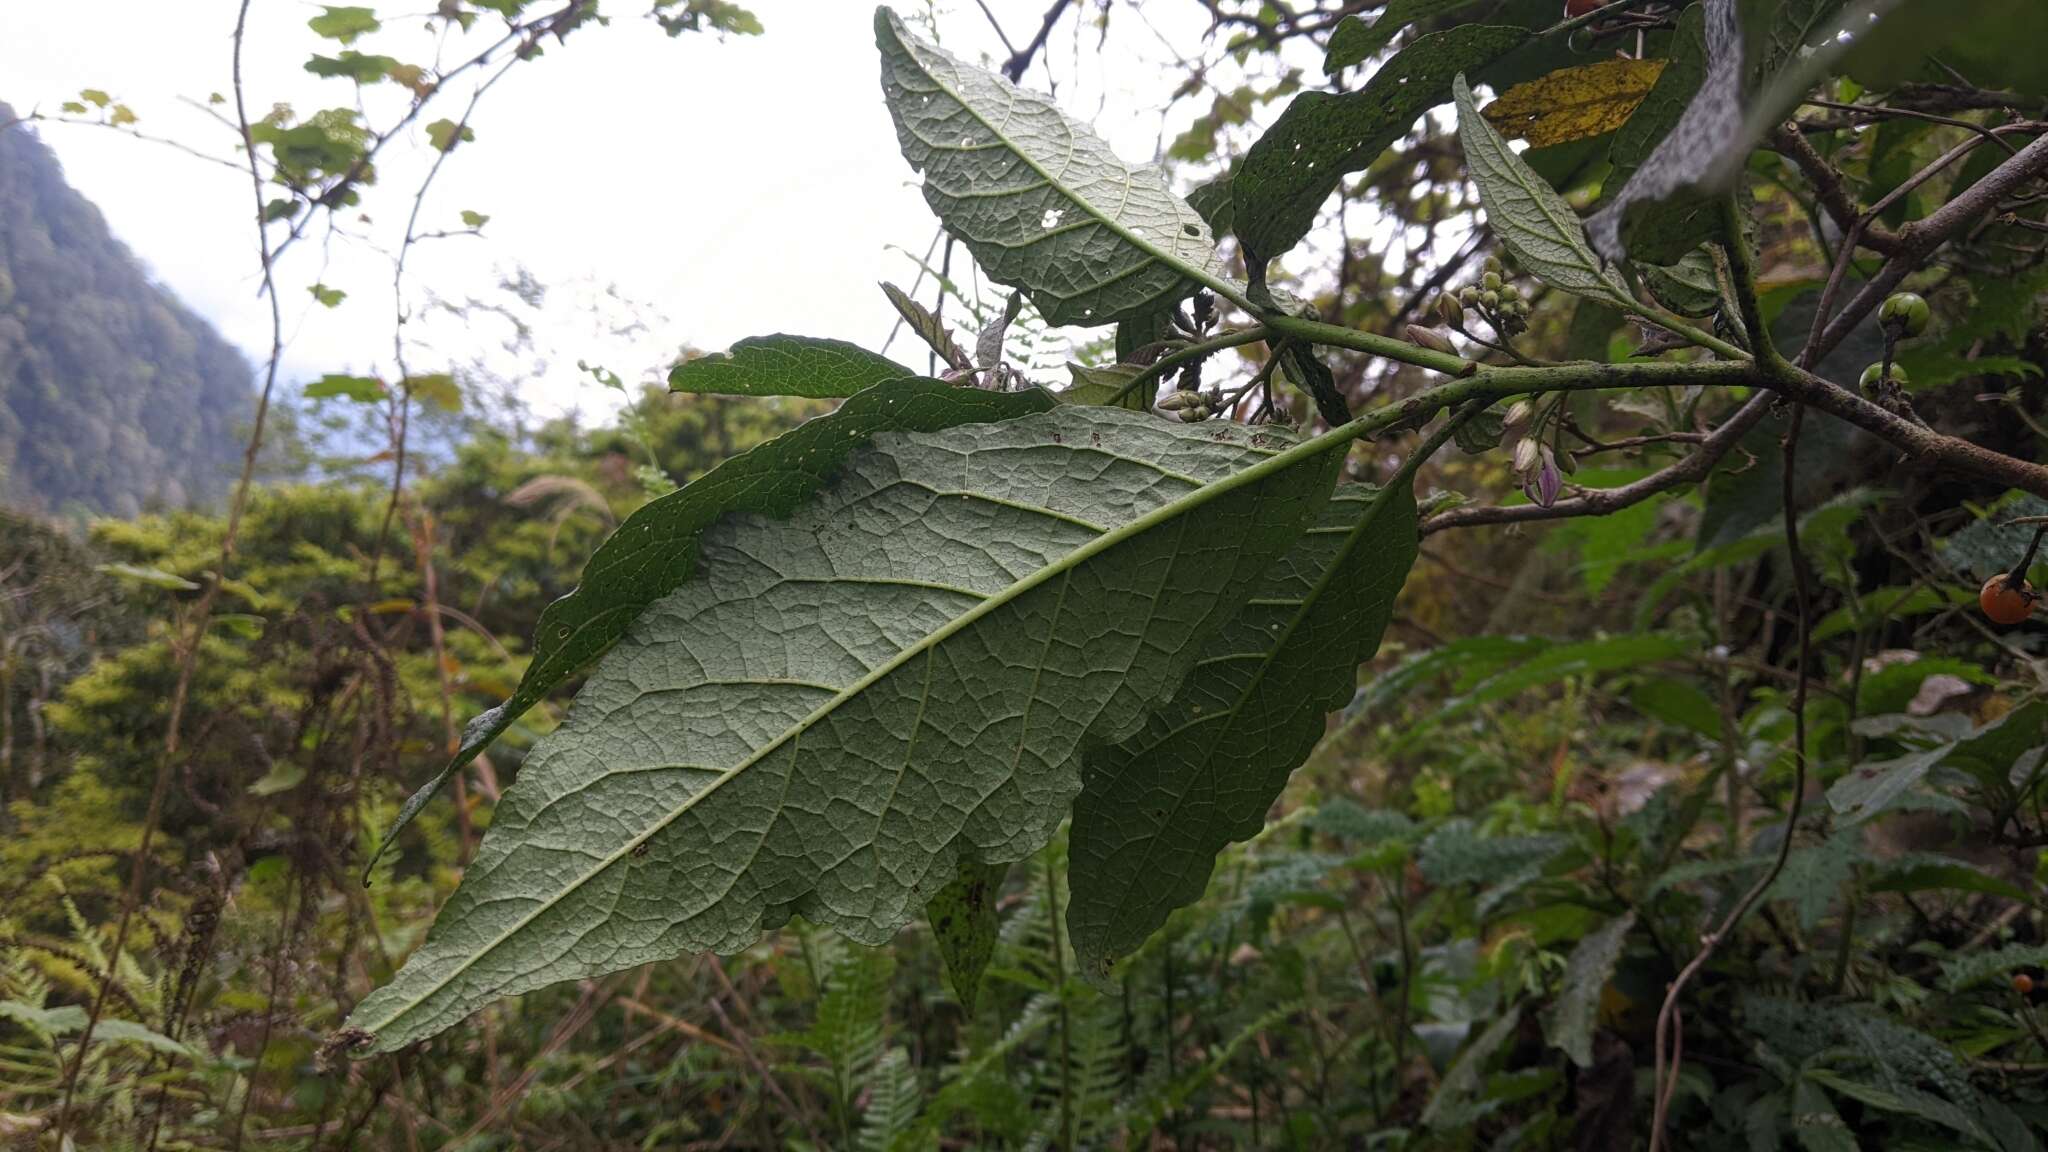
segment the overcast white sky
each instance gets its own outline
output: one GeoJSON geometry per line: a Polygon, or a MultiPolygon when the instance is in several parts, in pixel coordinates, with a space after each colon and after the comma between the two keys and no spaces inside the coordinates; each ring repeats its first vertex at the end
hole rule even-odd
{"type": "MultiPolygon", "coordinates": [[[[611,26],[585,29],[494,88],[472,121],[478,141],[454,152],[424,206],[423,229],[454,228],[463,208],[490,215],[485,236],[424,244],[412,258],[408,282],[454,296],[487,290],[503,271],[522,264],[554,292],[539,333],[548,369],[525,393],[543,409],[598,405],[599,394],[577,383],[576,359],[604,362],[629,379],[652,377],[683,343],[716,350],[746,336],[785,330],[879,345],[893,319],[874,282],[914,278],[915,264],[891,245],[922,254],[936,228],[899,153],[880,95],[869,4],[860,0],[745,0],[768,28],[761,38],[668,37],[641,16],[643,0],[610,0],[611,26]],[[658,332],[620,338],[599,332],[580,305],[607,284],[667,322],[658,332]]],[[[226,90],[235,0],[0,0],[0,100],[50,111],[84,86],[108,90],[142,116],[140,127],[232,156],[233,136],[186,100],[226,90]]],[[[103,209],[115,231],[176,294],[256,358],[268,344],[268,312],[257,297],[247,176],[97,128],[51,125],[38,130],[63,161],[70,182],[103,209]]],[[[282,270],[290,347],[284,364],[288,387],[327,371],[388,371],[392,328],[389,257],[431,150],[421,134],[380,161],[381,185],[365,203],[364,239],[301,244],[282,270]],[[304,286],[318,280],[350,293],[335,311],[315,308],[304,286]]],[[[1187,101],[1179,121],[1162,126],[1162,109],[1178,76],[1169,45],[1195,55],[1208,20],[1192,0],[1150,0],[1113,6],[1106,52],[1068,15],[1048,52],[1064,106],[1091,121],[1128,158],[1148,157],[1207,101],[1187,101]]],[[[305,27],[321,6],[296,0],[254,0],[246,68],[253,115],[282,100],[304,113],[354,100],[346,81],[316,79],[301,70],[309,53],[333,49],[305,27]]],[[[948,48],[969,58],[1005,55],[974,0],[902,0],[905,12],[932,11],[948,48]]],[[[355,47],[414,61],[432,60],[435,44],[402,1],[380,5],[386,30],[355,47]]],[[[466,362],[497,341],[495,330],[440,325],[431,338],[442,365],[466,362]]],[[[988,0],[1013,40],[1035,31],[1046,0],[988,0]]],[[[524,375],[539,370],[532,359],[500,367],[524,375]]],[[[414,372],[433,369],[431,354],[414,356],[414,372]]],[[[1048,73],[1039,65],[1026,82],[1043,88],[1048,73]]]]}

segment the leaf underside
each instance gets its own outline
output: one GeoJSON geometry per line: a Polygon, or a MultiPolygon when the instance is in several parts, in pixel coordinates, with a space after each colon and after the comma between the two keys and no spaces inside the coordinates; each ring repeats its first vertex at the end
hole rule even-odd
{"type": "Polygon", "coordinates": [[[350,1023],[387,1051],[437,1032],[497,997],[704,950],[735,952],[796,914],[864,943],[882,943],[958,873],[959,861],[1018,861],[1047,842],[1081,787],[1081,756],[1088,745],[1128,738],[1185,676],[1204,645],[1327,500],[1342,452],[1283,452],[1291,437],[1227,424],[1181,425],[1114,409],[1065,406],[1039,415],[924,434],[881,434],[848,458],[834,484],[781,520],[729,515],[702,534],[694,577],[644,612],[586,682],[565,725],[536,746],[502,801],[466,877],[407,966],[360,1005],[350,1023]]]}
{"type": "Polygon", "coordinates": [[[1159,167],[1126,164],[1099,137],[1046,98],[968,64],[910,35],[894,13],[883,7],[874,18],[884,90],[904,156],[923,176],[927,203],[993,280],[1026,291],[1048,323],[1099,324],[1161,308],[1224,276],[1208,223],[1172,190],[1159,167]]]}
{"type": "Polygon", "coordinates": [[[700,534],[720,516],[733,511],[785,517],[869,437],[882,431],[935,431],[961,424],[1008,419],[1052,408],[1054,401],[1040,390],[1002,394],[955,387],[931,380],[912,380],[870,390],[785,435],[725,461],[697,480],[636,510],[591,556],[578,589],[545,608],[534,631],[533,657],[511,698],[471,720],[451,762],[407,799],[365,870],[369,870],[454,772],[470,762],[537,703],[608,650],[647,606],[679,585],[694,571],[700,534]]]}
{"type": "Polygon", "coordinates": [[[779,334],[738,341],[727,353],[702,356],[675,365],[667,378],[672,392],[750,396],[795,396],[813,398],[846,398],[883,381],[916,377],[920,374],[846,341],[779,334]]]}
{"type": "Polygon", "coordinates": [[[1256,834],[1289,776],[1321,741],[1327,715],[1345,704],[1356,688],[1356,667],[1375,652],[1403,582],[1417,555],[1417,518],[1412,486],[1404,482],[1383,490],[1347,485],[1326,505],[1319,521],[1267,572],[1245,608],[1206,644],[1194,671],[1170,704],[1149,717],[1139,735],[1089,756],[1083,792],[1075,804],[1070,861],[1073,895],[1067,919],[1076,953],[1088,975],[1099,978],[1117,958],[1134,950],[1175,910],[1202,896],[1219,850],[1256,834]]]}
{"type": "Polygon", "coordinates": [[[1627,287],[1589,246],[1582,224],[1570,205],[1516,154],[1480,111],[1462,74],[1454,84],[1460,139],[1490,227],[1522,268],[1550,287],[1586,297],[1626,306],[1631,299],[1627,287]]]}

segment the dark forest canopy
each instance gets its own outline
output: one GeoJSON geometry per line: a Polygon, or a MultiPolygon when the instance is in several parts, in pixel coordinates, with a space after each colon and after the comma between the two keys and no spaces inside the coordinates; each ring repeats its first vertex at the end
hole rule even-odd
{"type": "MultiPolygon", "coordinates": [[[[74,510],[131,516],[147,508],[213,503],[224,492],[237,451],[236,426],[246,418],[252,373],[243,356],[164,289],[110,231],[100,211],[67,184],[56,156],[24,125],[0,134],[0,503],[43,512],[74,510]]],[[[13,110],[0,103],[0,124],[14,119],[13,110]]]]}

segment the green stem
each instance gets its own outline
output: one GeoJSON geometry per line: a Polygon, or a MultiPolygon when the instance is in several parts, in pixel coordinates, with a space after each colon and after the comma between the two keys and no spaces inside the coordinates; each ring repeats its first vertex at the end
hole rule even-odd
{"type": "Polygon", "coordinates": [[[1724,233],[1723,246],[1729,257],[1729,267],[1743,324],[1757,362],[1776,372],[1788,367],[1771,338],[1763,317],[1757,289],[1754,256],[1743,236],[1741,211],[1732,195],[1723,198],[1721,207],[1724,233]]]}
{"type": "Polygon", "coordinates": [[[1264,316],[1265,326],[1276,332],[1315,344],[1340,347],[1360,351],[1454,376],[1464,375],[1474,370],[1474,363],[1456,355],[1434,351],[1405,341],[1360,330],[1277,314],[1264,316]]]}
{"type": "Polygon", "coordinates": [[[1213,354],[1216,352],[1268,339],[1271,333],[1266,326],[1260,325],[1249,328],[1230,332],[1164,356],[1126,384],[1107,402],[1107,406],[1118,406],[1132,393],[1144,385],[1154,382],[1166,373],[1181,365],[1213,354]]]}
{"type": "Polygon", "coordinates": [[[1645,319],[1684,338],[1695,346],[1708,349],[1732,361],[1746,361],[1750,359],[1750,353],[1705,331],[1688,324],[1682,319],[1661,309],[1647,306],[1639,302],[1630,302],[1622,306],[1627,310],[1641,313],[1645,319]]]}
{"type": "Polygon", "coordinates": [[[1075,1146],[1075,1130],[1072,1103],[1072,1062],[1066,968],[1064,961],[1065,946],[1057,888],[1058,879],[1049,852],[1045,857],[1045,878],[1051,926],[1051,947],[1057,983],[1056,1001],[1058,1009],[1060,1060],[1060,1095],[1059,1102],[1061,1137],[1059,1144],[1061,1152],[1072,1152],[1075,1146]]]}

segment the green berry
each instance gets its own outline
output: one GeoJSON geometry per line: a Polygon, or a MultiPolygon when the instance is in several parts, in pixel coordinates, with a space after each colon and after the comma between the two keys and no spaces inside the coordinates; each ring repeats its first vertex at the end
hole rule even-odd
{"type": "MultiPolygon", "coordinates": [[[[1874,391],[1885,378],[1883,375],[1884,367],[1881,363],[1873,363],[1866,368],[1859,379],[1859,385],[1866,393],[1874,391]]],[[[1908,386],[1909,380],[1905,370],[1897,364],[1890,365],[1889,382],[1893,385],[1902,388],[1908,386]]]]}
{"type": "Polygon", "coordinates": [[[1492,290],[1485,290],[1480,295],[1480,302],[1483,307],[1490,311],[1498,309],[1500,302],[1499,294],[1492,290]]]}
{"type": "Polygon", "coordinates": [[[1477,287],[1469,285],[1461,289],[1459,293],[1459,299],[1466,307],[1477,306],[1480,300],[1480,293],[1477,287]]]}
{"type": "Polygon", "coordinates": [[[1922,297],[1915,293],[1903,292],[1893,294],[1884,301],[1880,311],[1880,323],[1907,338],[1918,337],[1927,329],[1931,316],[1930,307],[1922,297]]]}
{"type": "Polygon", "coordinates": [[[1501,275],[1493,271],[1488,271],[1483,275],[1481,283],[1485,290],[1497,291],[1502,288],[1503,282],[1501,275]]]}

